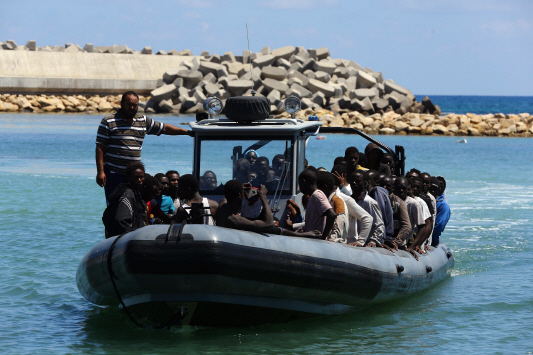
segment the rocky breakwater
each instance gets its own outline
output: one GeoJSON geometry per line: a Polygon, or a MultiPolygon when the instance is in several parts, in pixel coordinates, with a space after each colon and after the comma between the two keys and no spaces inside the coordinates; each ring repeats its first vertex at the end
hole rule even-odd
{"type": "MultiPolygon", "coordinates": [[[[505,115],[501,113],[493,114],[479,115],[468,113],[464,115],[456,114],[450,114],[443,116],[438,116],[427,114],[412,113],[400,114],[391,111],[383,114],[378,113],[371,115],[365,115],[359,112],[351,112],[339,114],[324,109],[318,110],[306,109],[296,114],[296,118],[307,120],[310,115],[316,115],[323,124],[323,127],[346,127],[359,129],[369,134],[390,135],[433,135],[456,136],[497,136],[520,137],[533,137],[533,116],[527,113],[505,115]]],[[[289,118],[288,114],[284,113],[276,116],[278,118],[289,118]]]]}
{"type": "Polygon", "coordinates": [[[242,56],[236,56],[231,52],[227,52],[222,55],[203,53],[201,55],[185,61],[179,66],[168,70],[158,83],[158,87],[151,92],[151,98],[145,105],[145,109],[149,112],[195,113],[201,110],[203,100],[209,96],[216,96],[224,100],[231,96],[250,95],[254,89],[257,94],[268,97],[272,105],[271,110],[274,114],[283,112],[283,100],[291,95],[301,98],[303,110],[309,108],[316,110],[325,108],[335,113],[352,112],[359,112],[365,115],[382,114],[386,112],[392,112],[400,114],[413,113],[424,113],[440,115],[440,108],[432,103],[428,98],[422,102],[417,102],[414,95],[407,89],[397,84],[391,79],[385,80],[381,72],[376,72],[368,68],[364,68],[354,61],[343,59],[332,59],[328,48],[308,49],[301,47],[286,46],[272,50],[267,46],[258,53],[244,51],[242,56]]]}
{"type": "MultiPolygon", "coordinates": [[[[78,112],[88,113],[111,112],[119,109],[122,95],[110,95],[101,97],[98,95],[20,95],[0,94],[0,112],[31,112],[38,113],[69,112],[71,113],[78,112]]],[[[144,96],[139,96],[139,100],[148,100],[144,96]]]]}

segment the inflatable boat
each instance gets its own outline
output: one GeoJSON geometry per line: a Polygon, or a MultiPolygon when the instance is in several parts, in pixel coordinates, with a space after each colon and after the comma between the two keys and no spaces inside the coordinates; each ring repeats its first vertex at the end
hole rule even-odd
{"type": "MultiPolygon", "coordinates": [[[[381,248],[365,248],[313,239],[256,233],[198,224],[149,225],[123,235],[101,241],[84,256],[77,271],[77,286],[84,298],[95,304],[105,306],[122,306],[134,321],[167,326],[182,324],[209,326],[238,326],[287,321],[319,315],[352,312],[376,303],[399,299],[430,287],[450,274],[454,264],[452,252],[443,244],[431,248],[417,260],[406,251],[391,251],[381,248]]],[[[268,118],[269,102],[265,98],[249,97],[226,102],[226,119],[202,118],[189,124],[195,133],[194,174],[200,181],[205,170],[216,173],[219,183],[235,178],[234,162],[252,151],[271,157],[281,152],[285,157],[286,180],[271,185],[268,195],[272,211],[281,218],[286,200],[297,195],[297,176],[303,170],[306,146],[309,138],[319,132],[322,122],[268,118]],[[219,155],[211,154],[212,149],[228,150],[228,161],[220,161],[219,155]],[[249,105],[245,110],[249,116],[240,115],[242,105],[249,105]],[[236,117],[253,117],[246,122],[236,117]]],[[[403,147],[396,146],[396,151],[355,129],[361,137],[378,144],[396,157],[398,176],[403,174],[403,147]]],[[[199,192],[217,201],[223,197],[219,188],[207,188],[199,192]]]]}

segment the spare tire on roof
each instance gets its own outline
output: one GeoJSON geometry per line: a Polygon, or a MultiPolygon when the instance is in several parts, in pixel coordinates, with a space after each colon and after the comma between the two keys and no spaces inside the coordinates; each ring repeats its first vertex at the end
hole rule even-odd
{"type": "Polygon", "coordinates": [[[225,109],[226,117],[231,120],[239,122],[247,122],[266,119],[270,116],[270,106],[271,104],[269,99],[265,97],[247,96],[241,96],[239,97],[231,97],[226,100],[225,109]]]}

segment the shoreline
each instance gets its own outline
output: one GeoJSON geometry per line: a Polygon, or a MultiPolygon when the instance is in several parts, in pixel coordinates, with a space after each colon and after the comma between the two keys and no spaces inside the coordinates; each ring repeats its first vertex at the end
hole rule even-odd
{"type": "MultiPolygon", "coordinates": [[[[419,135],[458,136],[533,137],[533,115],[528,113],[512,114],[497,113],[480,115],[471,113],[438,115],[419,113],[406,113],[402,114],[391,111],[366,115],[357,111],[341,112],[335,113],[331,110],[307,108],[297,113],[295,117],[299,119],[308,120],[308,116],[317,116],[319,121],[323,122],[324,127],[342,127],[355,128],[372,135],[419,135]]],[[[91,114],[103,116],[115,112],[120,106],[121,95],[109,95],[101,97],[97,95],[16,95],[2,94],[0,98],[0,113],[33,113],[37,114],[46,113],[74,113],[91,114]]],[[[149,108],[145,109],[150,97],[139,95],[139,112],[152,116],[160,115],[149,108]]],[[[271,116],[277,118],[290,118],[289,114],[284,113],[271,116]]],[[[190,116],[196,112],[188,112],[190,116]]],[[[175,114],[179,112],[169,112],[175,114]]]]}

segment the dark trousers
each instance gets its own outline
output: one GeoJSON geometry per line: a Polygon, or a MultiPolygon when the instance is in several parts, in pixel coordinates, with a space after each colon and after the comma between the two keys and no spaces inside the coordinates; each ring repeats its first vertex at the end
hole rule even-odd
{"type": "Polygon", "coordinates": [[[105,190],[106,202],[108,206],[109,204],[109,199],[112,193],[118,185],[124,182],[126,182],[126,178],[125,175],[120,174],[110,170],[107,166],[104,166],[104,172],[106,176],[106,184],[104,188],[105,190]]]}

